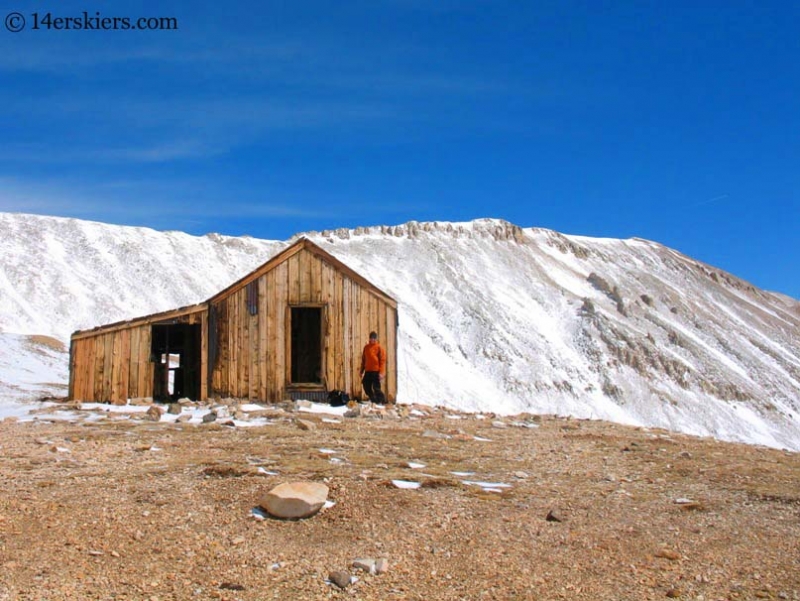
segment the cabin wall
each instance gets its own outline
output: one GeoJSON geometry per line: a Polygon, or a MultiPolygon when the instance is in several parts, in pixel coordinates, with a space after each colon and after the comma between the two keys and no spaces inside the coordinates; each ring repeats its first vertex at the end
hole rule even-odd
{"type": "Polygon", "coordinates": [[[248,286],[244,285],[214,303],[218,322],[217,333],[218,351],[211,374],[209,395],[276,402],[286,398],[291,375],[290,323],[292,306],[322,307],[322,380],[326,390],[341,389],[358,399],[362,394],[359,373],[361,351],[371,330],[377,331],[387,352],[389,364],[384,388],[388,399],[395,400],[397,391],[396,354],[396,309],[308,249],[301,249],[256,279],[252,285],[257,287],[257,313],[253,316],[248,308],[248,286]]]}
{"type": "MultiPolygon", "coordinates": [[[[116,404],[125,404],[129,398],[153,397],[154,365],[151,361],[151,334],[153,321],[148,321],[75,337],[71,341],[69,399],[90,402],[108,402],[116,404]]],[[[201,324],[201,329],[205,332],[206,312],[197,312],[170,320],[175,323],[201,324]]],[[[205,341],[204,339],[201,360],[201,374],[205,373],[206,363],[205,341]]],[[[206,395],[207,387],[203,385],[205,378],[201,378],[201,396],[206,395]]]]}

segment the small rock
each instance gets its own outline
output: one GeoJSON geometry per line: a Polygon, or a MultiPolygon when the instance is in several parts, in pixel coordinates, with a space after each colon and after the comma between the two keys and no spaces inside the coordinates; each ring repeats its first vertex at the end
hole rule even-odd
{"type": "Polygon", "coordinates": [[[389,568],[389,563],[387,558],[383,557],[378,558],[375,564],[375,570],[377,574],[383,574],[387,572],[389,568]]]}
{"type": "Polygon", "coordinates": [[[214,411],[210,411],[210,412],[204,415],[203,414],[202,421],[204,423],[211,423],[217,420],[217,413],[214,411]]]}
{"type": "Polygon", "coordinates": [[[151,405],[145,414],[144,419],[150,421],[156,421],[154,422],[160,421],[162,414],[161,408],[156,405],[151,405]]]}
{"type": "Polygon", "coordinates": [[[212,411],[216,414],[218,419],[231,417],[230,407],[226,405],[221,405],[213,408],[212,411]]]}
{"type": "Polygon", "coordinates": [[[681,596],[681,592],[678,588],[672,588],[667,591],[666,596],[669,598],[678,598],[681,596]]]}
{"type": "Polygon", "coordinates": [[[190,413],[183,413],[176,418],[176,423],[187,423],[191,421],[192,417],[190,413]]]}
{"type": "Polygon", "coordinates": [[[675,551],[667,549],[662,549],[655,553],[655,557],[664,558],[673,561],[680,559],[680,554],[675,551]]]}
{"type": "Polygon", "coordinates": [[[307,431],[315,430],[317,426],[314,422],[308,420],[300,419],[299,418],[294,421],[300,430],[307,431]]]}
{"type": "Polygon", "coordinates": [[[326,485],[315,482],[295,482],[281,484],[266,493],[260,502],[260,506],[273,516],[285,519],[296,519],[309,517],[315,514],[324,506],[329,490],[326,485]]]}
{"type": "Polygon", "coordinates": [[[352,562],[352,567],[369,573],[370,574],[376,574],[376,559],[363,558],[361,559],[357,559],[352,562]]]}
{"type": "Polygon", "coordinates": [[[449,439],[450,437],[449,435],[444,433],[433,430],[425,430],[421,436],[423,437],[437,439],[449,439]]]}
{"type": "Polygon", "coordinates": [[[564,521],[564,519],[556,509],[551,509],[548,513],[546,517],[547,521],[555,522],[559,522],[559,523],[564,521]]]}
{"type": "Polygon", "coordinates": [[[242,536],[237,536],[231,540],[231,545],[234,546],[238,546],[244,543],[246,539],[242,536]]]}
{"type": "Polygon", "coordinates": [[[356,418],[360,416],[361,412],[360,408],[357,404],[356,406],[347,410],[343,415],[346,418],[356,418]]]}
{"type": "Polygon", "coordinates": [[[513,476],[517,478],[522,480],[530,478],[529,477],[529,476],[526,472],[522,471],[517,471],[513,473],[513,476]]]}
{"type": "Polygon", "coordinates": [[[182,411],[182,405],[179,403],[170,403],[168,407],[168,413],[174,415],[180,415],[182,411]]]}
{"type": "Polygon", "coordinates": [[[502,428],[507,428],[507,424],[505,422],[501,421],[493,421],[491,425],[492,425],[493,428],[504,429],[502,428]]]}
{"type": "Polygon", "coordinates": [[[337,570],[329,574],[329,580],[340,588],[343,589],[350,585],[352,577],[349,572],[342,570],[337,570]]]}

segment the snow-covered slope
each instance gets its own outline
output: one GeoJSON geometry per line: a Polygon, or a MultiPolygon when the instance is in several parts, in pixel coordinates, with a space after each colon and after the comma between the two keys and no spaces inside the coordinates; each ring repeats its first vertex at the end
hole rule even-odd
{"type": "MultiPolygon", "coordinates": [[[[746,282],[653,242],[567,236],[544,229],[524,229],[496,219],[465,223],[418,223],[307,234],[310,238],[399,300],[400,330],[398,357],[399,399],[480,411],[556,413],[665,427],[685,432],[800,450],[800,303],[794,299],[758,290],[746,282]]],[[[71,331],[202,301],[265,261],[289,242],[185,234],[28,215],[0,214],[0,329],[7,334],[0,338],[0,393],[28,390],[7,367],[8,355],[26,352],[7,335],[44,334],[66,342],[71,331]]]]}

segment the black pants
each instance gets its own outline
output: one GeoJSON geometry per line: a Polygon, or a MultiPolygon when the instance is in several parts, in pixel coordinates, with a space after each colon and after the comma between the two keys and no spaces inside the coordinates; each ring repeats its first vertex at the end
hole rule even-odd
{"type": "Polygon", "coordinates": [[[381,389],[380,374],[376,371],[369,371],[364,373],[362,381],[362,385],[366,394],[373,403],[384,404],[387,402],[384,394],[381,389]]]}

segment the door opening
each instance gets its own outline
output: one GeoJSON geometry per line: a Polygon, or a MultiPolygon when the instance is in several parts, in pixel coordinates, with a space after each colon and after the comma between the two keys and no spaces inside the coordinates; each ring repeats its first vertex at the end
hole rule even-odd
{"type": "Polygon", "coordinates": [[[185,397],[199,401],[201,368],[201,333],[199,324],[182,324],[153,324],[151,332],[151,360],[154,364],[153,400],[166,402],[185,397]]]}
{"type": "Polygon", "coordinates": [[[322,307],[291,307],[291,384],[322,384],[322,307]]]}

